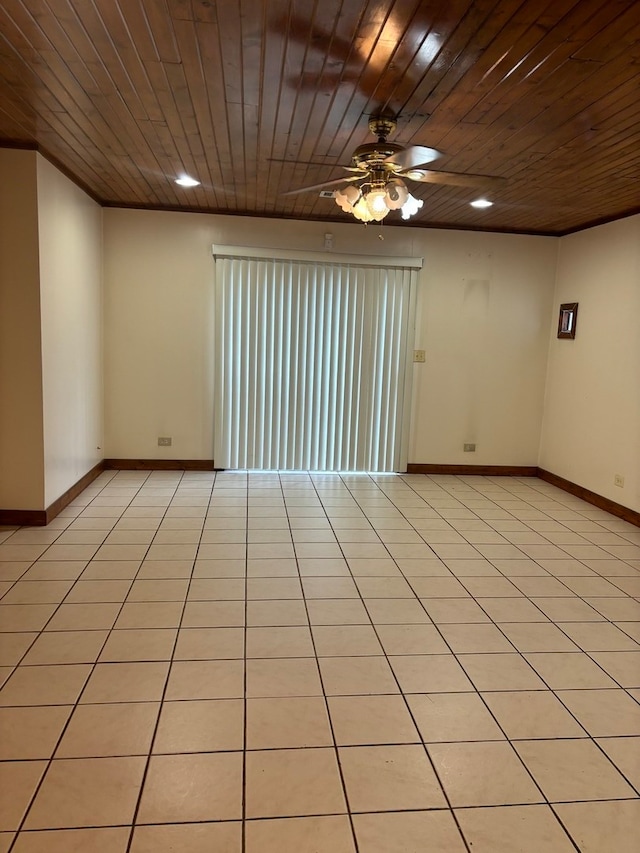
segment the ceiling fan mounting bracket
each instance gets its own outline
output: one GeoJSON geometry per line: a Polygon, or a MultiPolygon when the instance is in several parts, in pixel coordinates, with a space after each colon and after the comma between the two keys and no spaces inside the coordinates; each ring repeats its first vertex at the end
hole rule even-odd
{"type": "Polygon", "coordinates": [[[382,143],[386,142],[386,137],[393,133],[396,129],[397,123],[395,119],[389,117],[375,116],[370,118],[368,125],[370,132],[378,137],[378,141],[382,143]]]}

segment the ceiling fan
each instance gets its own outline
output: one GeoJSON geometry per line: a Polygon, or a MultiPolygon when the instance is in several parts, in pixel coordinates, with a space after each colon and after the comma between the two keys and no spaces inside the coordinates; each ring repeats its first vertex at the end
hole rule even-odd
{"type": "Polygon", "coordinates": [[[387,137],[396,130],[396,119],[376,115],[369,120],[369,129],[377,138],[377,142],[364,144],[358,147],[352,155],[352,165],[344,167],[352,175],[288,191],[282,194],[286,196],[347,184],[332,192],[334,199],[341,208],[363,222],[380,221],[392,210],[400,209],[405,220],[416,213],[424,202],[411,196],[404,180],[426,183],[444,184],[487,189],[504,184],[504,179],[490,176],[432,170],[426,167],[440,156],[440,152],[432,148],[417,145],[406,147],[387,141],[387,137]]]}

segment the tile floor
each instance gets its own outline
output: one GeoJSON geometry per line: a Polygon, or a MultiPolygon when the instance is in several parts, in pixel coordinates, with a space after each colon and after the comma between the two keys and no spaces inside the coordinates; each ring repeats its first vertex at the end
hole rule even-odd
{"type": "Polygon", "coordinates": [[[0,840],[0,853],[447,853],[636,852],[640,844],[640,530],[536,479],[467,477],[145,472],[106,472],[47,528],[0,529],[0,840]]]}

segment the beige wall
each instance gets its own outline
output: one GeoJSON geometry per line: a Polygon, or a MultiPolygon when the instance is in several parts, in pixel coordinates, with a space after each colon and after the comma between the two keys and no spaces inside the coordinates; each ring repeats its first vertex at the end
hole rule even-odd
{"type": "Polygon", "coordinates": [[[556,290],[552,315],[546,397],[539,466],[633,509],[640,510],[640,215],[566,236],[560,240],[556,290]],[[558,305],[565,302],[579,302],[575,340],[557,340],[558,305]],[[614,486],[614,474],[624,476],[624,489],[614,486]]]}
{"type": "Polygon", "coordinates": [[[0,148],[0,508],[15,509],[42,509],[44,498],[44,471],[40,321],[39,268],[37,210],[36,153],[0,148]]]}
{"type": "Polygon", "coordinates": [[[50,504],[74,484],[102,459],[102,287],[102,208],[40,155],[37,162],[43,385],[45,476],[45,507],[50,504]]]}
{"type": "Polygon", "coordinates": [[[413,414],[409,458],[413,462],[516,464],[537,465],[548,340],[548,321],[553,295],[557,239],[396,227],[314,223],[192,214],[106,209],[104,213],[105,243],[105,453],[106,457],[211,459],[213,450],[212,316],[213,243],[323,251],[325,232],[332,232],[335,252],[423,257],[416,322],[416,346],[427,351],[427,364],[414,366],[413,414]],[[157,448],[157,436],[172,436],[172,448],[157,448]],[[463,442],[477,442],[476,454],[462,454],[463,442]]]}

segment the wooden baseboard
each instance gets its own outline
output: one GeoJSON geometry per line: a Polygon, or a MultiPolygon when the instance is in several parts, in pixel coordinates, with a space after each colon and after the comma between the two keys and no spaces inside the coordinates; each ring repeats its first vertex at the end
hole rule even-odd
{"type": "Polygon", "coordinates": [[[460,475],[499,476],[533,477],[537,476],[537,466],[472,465],[434,464],[424,463],[408,463],[407,468],[407,474],[437,474],[460,475]]]}
{"type": "Polygon", "coordinates": [[[213,460],[187,460],[143,459],[104,459],[103,464],[105,469],[110,470],[114,469],[119,470],[141,470],[145,471],[158,470],[208,471],[212,471],[216,470],[213,460]]]}
{"type": "Polygon", "coordinates": [[[44,526],[48,524],[85,489],[101,474],[104,469],[103,462],[100,462],[44,510],[0,510],[0,525],[39,526],[44,526]]]}
{"type": "Polygon", "coordinates": [[[542,468],[537,468],[537,477],[599,508],[632,524],[640,527],[640,512],[631,509],[602,496],[586,488],[565,479],[542,468]]]}

